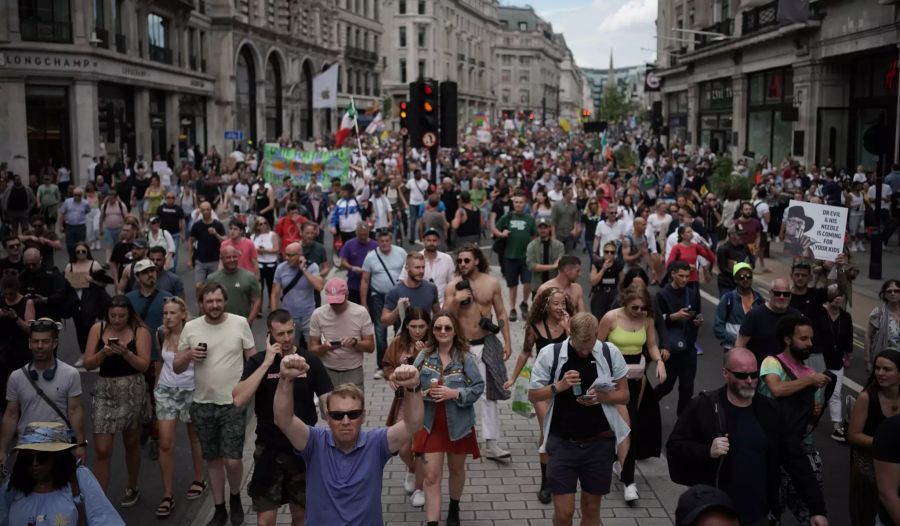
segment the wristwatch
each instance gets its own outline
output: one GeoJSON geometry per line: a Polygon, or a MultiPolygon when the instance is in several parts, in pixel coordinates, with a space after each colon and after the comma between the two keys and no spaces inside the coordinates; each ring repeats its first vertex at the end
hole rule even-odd
{"type": "Polygon", "coordinates": [[[405,388],[406,392],[414,393],[422,391],[421,384],[419,384],[414,387],[416,388],[411,388],[407,387],[405,388]]]}
{"type": "Polygon", "coordinates": [[[558,392],[558,390],[554,382],[550,386],[552,396],[556,396],[558,392]]]}

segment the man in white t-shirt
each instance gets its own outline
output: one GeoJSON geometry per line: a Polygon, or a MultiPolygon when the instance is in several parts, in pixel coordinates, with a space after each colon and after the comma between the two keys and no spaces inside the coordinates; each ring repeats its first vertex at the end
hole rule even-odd
{"type": "Polygon", "coordinates": [[[617,214],[613,211],[609,209],[605,220],[600,222],[596,227],[593,250],[593,254],[598,255],[601,247],[612,241],[619,243],[623,237],[626,229],[625,222],[618,218],[617,214]]]}
{"type": "Polygon", "coordinates": [[[200,442],[203,457],[207,463],[215,509],[212,524],[224,525],[228,517],[225,505],[225,486],[226,476],[231,489],[230,506],[232,524],[241,524],[244,516],[240,493],[243,474],[243,450],[245,430],[245,410],[234,405],[232,393],[243,372],[244,361],[256,353],[254,338],[246,318],[224,312],[227,294],[221,284],[208,283],[202,289],[198,299],[205,314],[188,322],[181,333],[177,354],[173,362],[173,370],[177,375],[187,370],[190,363],[194,362],[194,378],[195,388],[190,414],[200,442]]]}
{"type": "Polygon", "coordinates": [[[409,191],[409,207],[408,211],[409,217],[409,228],[408,235],[412,243],[418,243],[417,237],[420,206],[426,201],[429,187],[428,182],[422,175],[422,171],[416,168],[413,172],[413,179],[408,180],[406,185],[409,191]]]}

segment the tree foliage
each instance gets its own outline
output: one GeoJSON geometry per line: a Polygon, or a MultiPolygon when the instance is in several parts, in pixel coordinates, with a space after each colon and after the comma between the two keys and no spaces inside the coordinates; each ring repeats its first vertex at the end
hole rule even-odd
{"type": "Polygon", "coordinates": [[[617,124],[624,121],[637,112],[637,108],[635,104],[627,99],[620,89],[617,88],[612,90],[604,89],[601,100],[600,114],[600,118],[612,124],[617,124]]]}

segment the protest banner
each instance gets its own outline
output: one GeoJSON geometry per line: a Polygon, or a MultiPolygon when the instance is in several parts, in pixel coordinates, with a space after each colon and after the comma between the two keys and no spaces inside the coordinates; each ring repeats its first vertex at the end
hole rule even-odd
{"type": "Polygon", "coordinates": [[[847,221],[847,208],[834,206],[791,200],[787,209],[784,221],[785,225],[785,254],[792,256],[828,261],[835,261],[837,257],[843,250],[847,221]]]}
{"type": "Polygon", "coordinates": [[[280,184],[285,176],[290,176],[295,186],[305,186],[310,182],[312,174],[316,173],[318,182],[323,187],[331,184],[332,179],[337,178],[343,185],[348,179],[350,160],[350,149],[346,148],[324,151],[305,151],[297,149],[280,147],[276,144],[268,144],[264,145],[263,174],[265,181],[274,184],[280,184]]]}

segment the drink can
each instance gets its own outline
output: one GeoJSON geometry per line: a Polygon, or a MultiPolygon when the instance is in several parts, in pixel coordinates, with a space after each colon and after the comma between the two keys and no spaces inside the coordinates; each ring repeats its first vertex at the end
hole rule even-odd
{"type": "Polygon", "coordinates": [[[582,395],[582,390],[581,385],[580,383],[572,386],[573,395],[577,397],[582,395]]]}

